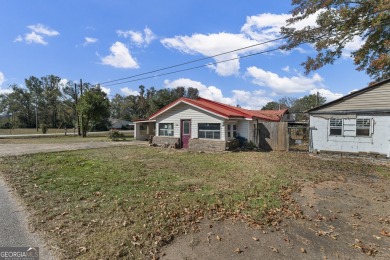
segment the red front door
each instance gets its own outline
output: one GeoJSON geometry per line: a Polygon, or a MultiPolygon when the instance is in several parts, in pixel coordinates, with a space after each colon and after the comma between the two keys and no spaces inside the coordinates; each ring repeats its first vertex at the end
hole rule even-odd
{"type": "Polygon", "coordinates": [[[189,140],[191,137],[191,120],[181,120],[181,136],[182,148],[188,148],[189,140]]]}

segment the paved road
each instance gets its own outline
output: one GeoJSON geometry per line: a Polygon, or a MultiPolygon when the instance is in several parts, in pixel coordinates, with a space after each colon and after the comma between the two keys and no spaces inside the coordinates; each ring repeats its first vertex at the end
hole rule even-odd
{"type": "Polygon", "coordinates": [[[0,157],[5,156],[12,156],[17,155],[30,154],[44,152],[52,152],[65,151],[85,149],[89,149],[109,147],[117,146],[138,145],[147,145],[147,142],[141,141],[131,141],[129,142],[100,142],[78,143],[56,144],[0,144],[0,157]]]}
{"type": "Polygon", "coordinates": [[[44,243],[38,234],[28,231],[27,213],[21,205],[17,198],[9,189],[4,181],[0,177],[0,247],[39,247],[40,255],[40,259],[55,259],[47,249],[44,243]]]}
{"type": "MultiPolygon", "coordinates": [[[[38,234],[29,231],[27,218],[28,214],[16,196],[12,192],[0,175],[0,247],[10,246],[39,247],[40,253],[40,259],[55,259],[45,246],[45,244],[38,234]]],[[[146,145],[148,142],[135,141],[130,142],[98,142],[84,143],[62,144],[0,144],[0,156],[8,156],[46,152],[66,151],[71,150],[87,149],[131,145],[146,145]]]]}

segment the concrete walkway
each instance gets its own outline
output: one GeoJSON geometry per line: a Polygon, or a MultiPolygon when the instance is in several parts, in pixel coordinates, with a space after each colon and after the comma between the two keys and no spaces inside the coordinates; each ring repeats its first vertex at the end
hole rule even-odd
{"type": "MultiPolygon", "coordinates": [[[[18,198],[7,185],[0,174],[0,247],[39,247],[40,253],[40,259],[56,259],[47,249],[44,242],[39,236],[38,234],[30,232],[28,228],[28,213],[23,207],[18,198]]],[[[0,157],[46,152],[53,152],[74,150],[99,148],[120,146],[139,145],[147,145],[147,142],[137,141],[132,141],[130,142],[96,142],[84,143],[62,144],[0,144],[0,157]]]]}
{"type": "Polygon", "coordinates": [[[55,259],[51,253],[46,248],[44,243],[38,234],[30,232],[28,228],[27,215],[28,214],[22,206],[17,197],[11,192],[6,184],[0,176],[0,247],[39,247],[40,259],[55,259]]]}

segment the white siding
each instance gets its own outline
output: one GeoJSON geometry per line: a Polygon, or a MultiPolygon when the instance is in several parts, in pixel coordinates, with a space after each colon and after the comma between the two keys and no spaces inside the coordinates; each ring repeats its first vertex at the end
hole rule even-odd
{"type": "Polygon", "coordinates": [[[249,142],[249,136],[250,138],[249,131],[249,122],[253,122],[251,121],[245,120],[241,120],[238,122],[237,129],[238,127],[238,132],[240,136],[246,138],[249,142]]]}
{"type": "Polygon", "coordinates": [[[191,119],[191,138],[198,138],[198,123],[221,123],[221,140],[225,140],[225,130],[224,119],[212,114],[197,108],[190,106],[186,104],[180,104],[176,106],[163,113],[157,117],[156,135],[160,134],[158,132],[159,127],[158,126],[159,123],[174,123],[174,137],[180,138],[180,124],[182,119],[191,119]]]}
{"type": "Polygon", "coordinates": [[[381,154],[385,154],[390,158],[390,116],[370,116],[373,120],[373,134],[369,137],[356,137],[356,127],[351,125],[355,120],[352,119],[344,120],[344,136],[329,136],[329,128],[328,119],[317,116],[310,116],[310,122],[312,141],[312,148],[319,151],[323,150],[328,151],[355,152],[377,152],[381,154]]]}

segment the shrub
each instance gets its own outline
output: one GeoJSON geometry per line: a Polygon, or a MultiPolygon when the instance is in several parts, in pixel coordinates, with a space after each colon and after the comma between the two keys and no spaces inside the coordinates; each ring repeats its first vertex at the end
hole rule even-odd
{"type": "Polygon", "coordinates": [[[248,150],[254,150],[256,147],[256,145],[251,141],[247,142],[246,142],[244,146],[245,149],[248,150]]]}
{"type": "Polygon", "coordinates": [[[110,131],[108,135],[108,139],[109,138],[113,141],[117,141],[121,139],[121,140],[125,140],[126,138],[124,134],[118,131],[110,131]]]}
{"type": "Polygon", "coordinates": [[[244,148],[245,144],[246,146],[247,140],[245,137],[238,136],[237,135],[236,140],[238,140],[240,149],[241,148],[244,148]]]}
{"type": "Polygon", "coordinates": [[[48,125],[46,124],[41,124],[40,127],[43,134],[46,134],[48,130],[48,125]]]}

